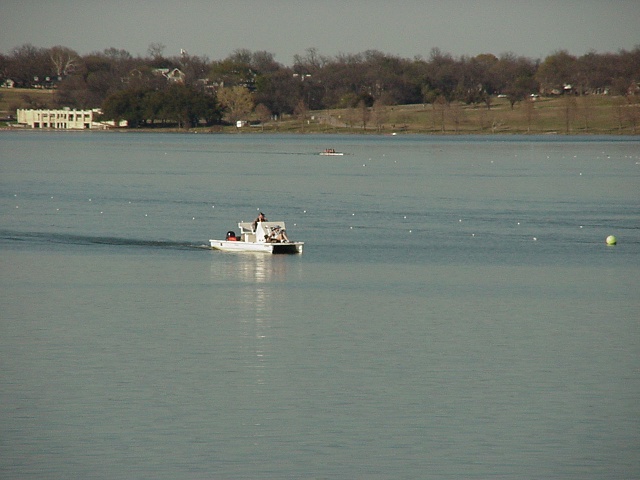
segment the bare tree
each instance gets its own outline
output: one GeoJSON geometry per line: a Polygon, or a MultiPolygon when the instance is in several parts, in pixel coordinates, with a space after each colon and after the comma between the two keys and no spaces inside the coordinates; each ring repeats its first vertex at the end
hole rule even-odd
{"type": "Polygon", "coordinates": [[[618,125],[618,130],[621,135],[623,129],[625,113],[624,111],[625,107],[625,101],[623,97],[619,97],[619,98],[616,102],[614,111],[615,119],[618,125]]]}
{"type": "Polygon", "coordinates": [[[535,108],[535,102],[534,98],[530,97],[523,102],[524,113],[527,121],[527,132],[530,133],[532,124],[537,115],[535,108]]]}
{"type": "Polygon", "coordinates": [[[573,120],[575,115],[576,107],[576,101],[575,97],[571,94],[567,94],[564,96],[564,100],[562,108],[562,113],[565,125],[565,132],[567,135],[570,134],[573,120]]]}
{"type": "Polygon", "coordinates": [[[306,122],[309,111],[308,107],[303,100],[300,100],[294,109],[294,115],[300,120],[303,132],[304,130],[305,122],[306,122]]]}
{"type": "Polygon", "coordinates": [[[488,114],[486,109],[482,108],[478,110],[478,118],[480,130],[482,133],[486,127],[487,118],[488,114]]]}
{"type": "Polygon", "coordinates": [[[450,106],[450,110],[451,118],[455,126],[455,134],[459,133],[460,123],[462,122],[464,115],[462,108],[459,102],[453,102],[450,106]]]}
{"type": "Polygon", "coordinates": [[[445,118],[446,110],[448,106],[448,102],[447,102],[445,97],[441,95],[435,100],[433,105],[440,118],[441,130],[444,134],[445,131],[445,118]]]}
{"type": "Polygon", "coordinates": [[[60,46],[53,46],[49,51],[49,56],[54,67],[56,75],[59,77],[64,77],[75,71],[78,66],[79,60],[78,54],[74,51],[66,47],[60,46]]]}
{"type": "Polygon", "coordinates": [[[148,50],[147,51],[148,55],[154,59],[162,58],[164,54],[164,51],[166,47],[164,44],[156,42],[149,44],[148,50]]]}
{"type": "Polygon", "coordinates": [[[366,126],[371,116],[371,112],[369,108],[364,100],[360,100],[359,104],[358,102],[357,108],[360,114],[360,119],[363,131],[364,130],[366,130],[366,126]]]}
{"type": "Polygon", "coordinates": [[[592,109],[592,95],[581,95],[580,100],[580,108],[577,110],[582,117],[584,121],[584,127],[585,133],[588,133],[590,128],[590,124],[592,109]]]}
{"type": "Polygon", "coordinates": [[[637,128],[640,121],[640,103],[636,100],[634,103],[629,105],[628,117],[632,125],[632,131],[633,135],[637,135],[637,128]]]}
{"type": "Polygon", "coordinates": [[[637,131],[637,127],[640,120],[640,104],[634,96],[629,95],[623,101],[622,99],[617,107],[619,111],[618,116],[620,118],[619,122],[621,134],[623,129],[623,123],[626,122],[631,126],[632,132],[635,135],[637,131]]]}
{"type": "Polygon", "coordinates": [[[300,74],[311,74],[315,73],[325,66],[328,61],[326,57],[319,55],[316,47],[306,48],[306,56],[294,55],[294,70],[300,74]]]}
{"type": "Polygon", "coordinates": [[[383,98],[382,98],[375,101],[372,110],[372,120],[378,132],[382,131],[385,122],[387,122],[389,117],[386,104],[383,98]]]}
{"type": "Polygon", "coordinates": [[[496,133],[497,130],[504,126],[504,122],[503,120],[498,118],[494,118],[492,121],[492,133],[496,133]]]}
{"type": "Polygon", "coordinates": [[[264,131],[264,124],[272,117],[272,113],[268,107],[264,104],[260,103],[255,108],[254,113],[261,123],[262,131],[264,131]]]}

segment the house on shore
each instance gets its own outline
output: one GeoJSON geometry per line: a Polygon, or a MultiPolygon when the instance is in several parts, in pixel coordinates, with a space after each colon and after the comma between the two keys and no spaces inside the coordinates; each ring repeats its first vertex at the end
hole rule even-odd
{"type": "MultiPolygon", "coordinates": [[[[97,117],[101,113],[99,109],[83,110],[73,110],[67,107],[62,109],[17,109],[17,124],[34,129],[62,129],[69,130],[100,129],[104,130],[110,128],[116,127],[114,121],[98,121],[97,117]]],[[[122,127],[127,126],[127,121],[121,121],[117,126],[122,127]]]]}
{"type": "Polygon", "coordinates": [[[170,69],[168,68],[157,68],[152,71],[156,75],[160,75],[166,78],[169,83],[185,84],[186,74],[177,68],[170,69]]]}

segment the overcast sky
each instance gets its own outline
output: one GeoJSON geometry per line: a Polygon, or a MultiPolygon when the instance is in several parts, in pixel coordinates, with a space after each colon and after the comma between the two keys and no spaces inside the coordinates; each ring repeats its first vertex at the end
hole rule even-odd
{"type": "Polygon", "coordinates": [[[406,58],[428,57],[433,47],[455,56],[510,52],[537,60],[562,49],[579,56],[592,50],[601,53],[632,49],[640,43],[640,0],[290,0],[0,0],[0,52],[7,54],[15,47],[28,43],[38,47],[66,46],[83,55],[112,47],[126,50],[135,56],[147,56],[150,43],[164,44],[166,56],[178,55],[182,48],[192,55],[205,56],[212,60],[223,59],[237,49],[272,52],[279,63],[293,65],[293,56],[313,47],[320,55],[333,56],[343,53],[357,53],[372,49],[406,58]]]}

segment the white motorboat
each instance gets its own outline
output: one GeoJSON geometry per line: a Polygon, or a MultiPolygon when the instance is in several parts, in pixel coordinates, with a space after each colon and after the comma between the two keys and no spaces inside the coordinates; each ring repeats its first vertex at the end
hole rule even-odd
{"type": "Polygon", "coordinates": [[[319,154],[322,156],[342,156],[345,154],[342,152],[338,152],[334,150],[336,149],[329,148],[331,149],[326,149],[319,154]]]}
{"type": "Polygon", "coordinates": [[[286,230],[285,222],[277,222],[265,221],[263,222],[257,222],[254,230],[254,224],[250,222],[240,222],[238,225],[240,232],[238,236],[232,231],[227,232],[225,240],[220,240],[210,239],[210,244],[211,248],[224,251],[235,252],[256,252],[276,254],[301,254],[303,251],[304,242],[280,241],[276,239],[279,233],[286,230]]]}

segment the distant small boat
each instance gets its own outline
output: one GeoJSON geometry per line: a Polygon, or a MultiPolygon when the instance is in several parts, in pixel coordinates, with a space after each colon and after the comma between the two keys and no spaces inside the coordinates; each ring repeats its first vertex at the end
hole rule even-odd
{"type": "Polygon", "coordinates": [[[257,222],[254,230],[254,224],[250,222],[241,222],[237,224],[241,232],[238,238],[233,231],[228,231],[225,240],[220,240],[210,239],[210,246],[214,249],[231,252],[257,252],[275,254],[301,254],[303,251],[304,242],[278,241],[273,239],[278,233],[285,230],[285,222],[266,222],[257,222]]]}
{"type": "Polygon", "coordinates": [[[322,156],[342,156],[345,154],[342,152],[338,152],[334,149],[330,148],[331,149],[326,149],[319,154],[322,156]]]}

